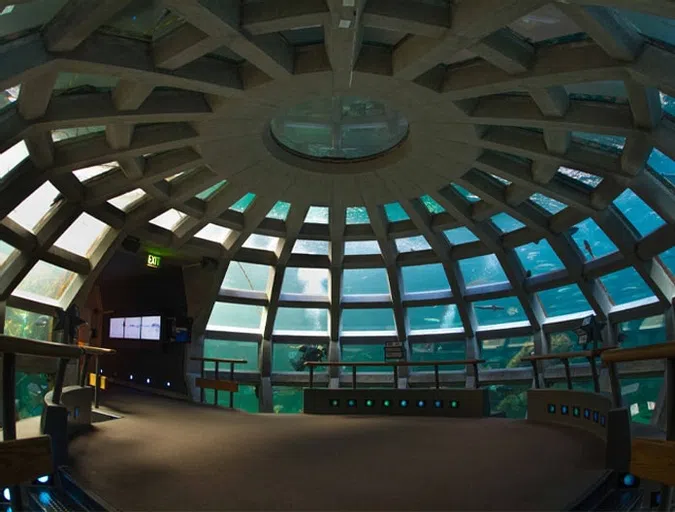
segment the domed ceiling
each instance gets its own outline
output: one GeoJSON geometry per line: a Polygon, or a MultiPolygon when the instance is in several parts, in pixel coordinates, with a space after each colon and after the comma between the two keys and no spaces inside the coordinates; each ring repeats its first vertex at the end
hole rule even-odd
{"type": "Polygon", "coordinates": [[[101,268],[128,235],[168,251],[217,260],[217,283],[195,327],[212,339],[287,342],[298,339],[371,346],[394,338],[414,342],[467,340],[465,355],[478,355],[480,340],[535,335],[534,350],[547,352],[546,333],[568,328],[571,320],[592,313],[617,322],[670,312],[674,292],[675,242],[675,3],[665,0],[542,1],[538,0],[155,0],[0,0],[0,252],[0,301],[19,307],[65,306],[84,297],[101,268]]]}

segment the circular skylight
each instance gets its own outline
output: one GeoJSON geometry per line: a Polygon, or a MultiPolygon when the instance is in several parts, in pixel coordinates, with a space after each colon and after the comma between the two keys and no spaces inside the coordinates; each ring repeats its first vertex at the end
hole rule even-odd
{"type": "Polygon", "coordinates": [[[314,159],[345,160],[350,161],[367,158],[389,151],[404,140],[408,132],[408,122],[402,114],[382,102],[364,98],[344,96],[318,98],[296,105],[271,121],[271,133],[280,145],[294,153],[314,159]]]}

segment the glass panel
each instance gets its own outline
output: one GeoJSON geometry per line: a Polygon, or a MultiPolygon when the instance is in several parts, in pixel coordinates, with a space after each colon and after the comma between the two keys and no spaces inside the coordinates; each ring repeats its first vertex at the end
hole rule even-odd
{"type": "Polygon", "coordinates": [[[285,221],[290,211],[291,204],[283,201],[278,201],[275,205],[266,216],[268,218],[276,219],[280,220],[285,221]]]}
{"type": "Polygon", "coordinates": [[[506,338],[487,340],[481,341],[481,358],[487,360],[481,367],[485,369],[497,369],[521,367],[527,367],[531,364],[526,361],[522,361],[522,358],[531,355],[534,351],[534,342],[532,336],[506,338]]]}
{"type": "Polygon", "coordinates": [[[271,268],[264,265],[234,261],[230,263],[220,289],[230,289],[241,290],[258,291],[262,292],[266,291],[270,275],[271,268]]]}
{"type": "Polygon", "coordinates": [[[4,334],[11,336],[38,340],[43,341],[52,341],[53,317],[10,307],[7,307],[4,326],[4,334]]]}
{"type": "Polygon", "coordinates": [[[614,15],[626,21],[635,27],[637,31],[648,37],[662,41],[671,45],[675,45],[675,21],[666,17],[657,16],[630,10],[616,8],[609,10],[614,12],[614,15]]]}
{"type": "Polygon", "coordinates": [[[249,236],[249,237],[243,245],[243,247],[247,248],[271,251],[275,251],[278,245],[280,238],[263,235],[253,234],[249,236]]]}
{"type": "Polygon", "coordinates": [[[450,288],[442,263],[417,266],[407,266],[401,268],[402,277],[404,292],[409,293],[430,291],[449,290],[450,288]]]}
{"type": "Polygon", "coordinates": [[[508,25],[511,29],[527,40],[533,43],[555,39],[584,31],[551,3],[534,11],[508,25]]]}
{"type": "Polygon", "coordinates": [[[574,226],[570,230],[570,234],[577,245],[585,260],[588,261],[608,255],[617,251],[617,248],[597,224],[590,218],[574,226]]]}
{"type": "Polygon", "coordinates": [[[564,167],[560,167],[557,172],[563,175],[573,179],[582,184],[592,188],[596,188],[602,181],[601,177],[577,170],[564,167]]]}
{"type": "Polygon", "coordinates": [[[322,268],[300,268],[288,267],[285,271],[281,289],[281,293],[289,293],[328,296],[328,283],[330,276],[329,270],[322,268]]]}
{"type": "Polygon", "coordinates": [[[90,127],[85,127],[71,128],[52,130],[51,133],[51,137],[54,142],[71,139],[104,132],[105,130],[105,126],[92,126],[90,127]]]}
{"type": "Polygon", "coordinates": [[[43,25],[50,21],[66,2],[66,0],[38,0],[33,2],[10,4],[3,8],[0,18],[0,37],[4,37],[11,34],[17,34],[43,25]]]}
{"type": "Polygon", "coordinates": [[[302,388],[283,386],[273,386],[273,403],[274,413],[278,414],[295,413],[302,413],[303,411],[304,390],[302,388]]]}
{"type": "Polygon", "coordinates": [[[620,382],[624,406],[629,410],[632,421],[637,423],[650,424],[652,416],[655,410],[660,390],[663,384],[663,376],[648,377],[620,378],[620,382]]]}
{"type": "Polygon", "coordinates": [[[55,94],[63,94],[67,91],[86,86],[96,89],[100,91],[105,90],[110,90],[118,84],[120,78],[110,75],[98,75],[62,72],[58,76],[54,88],[55,94]]]}
{"type": "MultiPolygon", "coordinates": [[[[234,393],[233,394],[233,408],[250,413],[259,413],[259,400],[256,394],[255,386],[251,385],[239,384],[239,391],[234,393]]],[[[230,404],[230,393],[220,392],[218,396],[218,405],[222,407],[229,408],[230,404]]],[[[215,394],[214,390],[209,389],[205,389],[205,403],[214,404],[215,394]]]]}
{"type": "Polygon", "coordinates": [[[228,228],[213,224],[206,224],[199,232],[195,234],[195,237],[211,241],[222,244],[230,235],[233,231],[228,228]]]}
{"type": "MultiPolygon", "coordinates": [[[[0,90],[0,112],[6,107],[14,103],[18,100],[20,94],[21,84],[16,86],[10,87],[4,90],[0,90]]],[[[8,8],[6,6],[5,10],[8,8]]]]}
{"type": "Polygon", "coordinates": [[[457,305],[438,305],[434,306],[414,307],[407,308],[408,321],[411,331],[424,330],[435,330],[455,328],[462,328],[463,325],[457,309],[457,305]]]}
{"type": "Polygon", "coordinates": [[[544,312],[547,317],[553,317],[582,312],[587,311],[592,311],[591,307],[588,303],[579,286],[574,284],[547,290],[536,293],[544,312]]]}
{"type": "Polygon", "coordinates": [[[14,254],[16,249],[12,246],[0,240],[0,270],[1,270],[6,261],[14,254]]]}
{"type": "Polygon", "coordinates": [[[24,228],[34,233],[40,222],[55,204],[55,200],[60,193],[50,182],[46,182],[27,198],[8,215],[9,218],[16,222],[24,228]]]}
{"type": "Polygon", "coordinates": [[[660,92],[661,105],[664,111],[672,116],[675,116],[675,98],[668,95],[662,92],[660,92]]]}
{"type": "Polygon", "coordinates": [[[675,273],[675,247],[673,247],[660,254],[658,258],[663,266],[667,269],[672,280],[675,273]]]}
{"type": "MultiPolygon", "coordinates": [[[[292,345],[280,343],[272,343],[272,372],[296,372],[309,373],[309,368],[303,364],[306,362],[320,362],[328,359],[328,347],[325,345],[292,345]]],[[[326,372],[326,366],[314,367],[314,372],[326,372]]]]}
{"type": "Polygon", "coordinates": [[[508,180],[499,176],[489,173],[487,173],[490,177],[497,181],[506,186],[511,185],[509,184],[513,183],[508,180]]]}
{"type": "Polygon", "coordinates": [[[480,198],[463,187],[457,184],[453,183],[452,184],[452,185],[467,201],[472,202],[476,202],[480,200],[480,198]]]}
{"type": "MultiPolygon", "coordinates": [[[[426,361],[441,361],[462,360],[466,359],[466,343],[463,341],[447,342],[417,343],[411,344],[411,353],[410,360],[423,362],[426,361]]],[[[464,371],[466,366],[460,365],[440,365],[438,371],[464,371]]],[[[417,372],[434,372],[434,366],[413,366],[410,371],[417,372]]]]}
{"type": "Polygon", "coordinates": [[[150,41],[158,39],[182,25],[184,21],[180,16],[167,10],[160,4],[150,3],[140,0],[133,0],[128,6],[119,12],[102,27],[106,32],[111,32],[118,35],[150,41]]]}
{"type": "Polygon", "coordinates": [[[515,251],[519,258],[526,272],[526,276],[535,276],[555,271],[565,269],[564,265],[546,239],[542,239],[537,242],[517,247],[515,251]]]}
{"type": "Polygon", "coordinates": [[[77,274],[54,265],[42,261],[38,261],[15,290],[14,294],[41,301],[40,299],[51,299],[56,301],[60,300],[73,282],[77,274]]]}
{"type": "Polygon", "coordinates": [[[603,149],[615,152],[619,152],[624,148],[626,137],[599,134],[584,132],[572,132],[572,138],[582,143],[603,149]]]}
{"type": "Polygon", "coordinates": [[[464,279],[465,285],[467,288],[481,285],[499,283],[509,281],[498,259],[494,254],[488,255],[465,259],[459,261],[459,267],[464,279]]]}
{"type": "Polygon", "coordinates": [[[492,217],[491,220],[497,227],[501,232],[506,233],[520,229],[526,225],[511,216],[505,213],[501,213],[492,217]]]}
{"type": "Polygon", "coordinates": [[[329,208],[321,206],[310,206],[307,212],[304,223],[328,224],[329,220],[329,208]]]}
{"type": "Polygon", "coordinates": [[[633,267],[629,267],[622,270],[600,277],[600,281],[606,289],[611,299],[614,304],[623,304],[646,298],[653,297],[653,292],[633,267]]]}
{"type": "MultiPolygon", "coordinates": [[[[561,353],[588,350],[592,348],[592,344],[583,345],[579,344],[579,338],[575,331],[564,331],[549,334],[549,349],[551,353],[561,353]]],[[[588,364],[588,358],[580,357],[570,359],[570,364],[588,364]]],[[[574,384],[574,389],[577,389],[577,382],[575,379],[574,384]]],[[[552,363],[558,365],[563,364],[559,361],[552,363]]],[[[592,390],[592,381],[591,384],[591,389],[588,391],[592,390]]],[[[565,384],[564,389],[567,389],[565,384]]]]}
{"type": "Polygon", "coordinates": [[[292,250],[292,253],[300,254],[319,255],[328,255],[329,249],[329,241],[309,240],[300,240],[300,239],[296,241],[292,250]]]}
{"type": "Polygon", "coordinates": [[[552,214],[556,214],[565,209],[568,206],[561,202],[539,193],[534,193],[529,199],[552,214]]]}
{"type": "Polygon", "coordinates": [[[507,297],[505,298],[475,302],[473,306],[476,316],[479,325],[485,326],[516,322],[527,321],[527,318],[519,301],[516,297],[507,297]]]}
{"type": "Polygon", "coordinates": [[[507,418],[520,419],[524,419],[527,412],[527,392],[531,385],[529,384],[512,384],[492,385],[488,386],[490,406],[492,412],[504,412],[507,418]]]}
{"type": "Polygon", "coordinates": [[[262,314],[264,308],[260,306],[245,305],[219,302],[215,302],[207,326],[207,330],[221,330],[230,329],[234,330],[243,329],[249,329],[260,330],[262,314]]]}
{"type": "Polygon", "coordinates": [[[209,199],[224,186],[227,182],[226,180],[222,180],[201,192],[195,196],[199,199],[206,201],[209,199]]]}
{"type": "Polygon", "coordinates": [[[146,194],[144,190],[140,188],[134,190],[112,199],[107,202],[121,211],[126,212],[132,209],[134,205],[138,203],[146,194]]]}
{"type": "Polygon", "coordinates": [[[169,209],[169,210],[155,218],[150,221],[151,223],[168,230],[172,230],[182,221],[188,216],[184,213],[175,209],[169,209]]]}
{"type": "Polygon", "coordinates": [[[465,227],[455,228],[456,229],[446,230],[444,233],[449,242],[454,245],[458,245],[472,242],[480,240],[472,231],[465,227]]]}
{"type": "Polygon", "coordinates": [[[619,323],[619,346],[622,348],[630,348],[639,347],[662,343],[667,340],[664,314],[656,316],[619,323]]]}
{"type": "Polygon", "coordinates": [[[566,85],[565,87],[570,99],[585,101],[597,101],[614,103],[617,102],[625,102],[628,96],[623,80],[613,80],[611,81],[604,81],[588,82],[566,85]]]}
{"type": "MultiPolygon", "coordinates": [[[[593,383],[591,379],[579,378],[572,378],[573,390],[578,391],[582,391],[593,392],[594,390],[593,383]]],[[[566,379],[561,381],[555,382],[548,386],[550,389],[566,390],[568,389],[566,379]]]]}
{"type": "Polygon", "coordinates": [[[29,152],[24,141],[22,140],[0,154],[0,180],[29,156],[29,152]]]}
{"type": "Polygon", "coordinates": [[[396,331],[393,309],[381,309],[346,309],[342,311],[342,331],[396,331]]]}
{"type": "Polygon", "coordinates": [[[232,205],[229,209],[237,212],[244,213],[254,200],[256,195],[252,193],[248,193],[232,205]]]}
{"type": "Polygon", "coordinates": [[[428,195],[423,195],[425,196],[420,197],[421,202],[422,202],[429,212],[431,215],[438,214],[445,212],[445,209],[437,202],[433,198],[428,195]]]}
{"type": "Polygon", "coordinates": [[[389,222],[396,222],[403,221],[411,219],[410,218],[405,211],[401,204],[397,202],[385,204],[384,209],[386,216],[389,222]]]}
{"type": "Polygon", "coordinates": [[[279,308],[274,325],[274,331],[294,331],[327,332],[328,326],[328,311],[324,309],[294,308],[279,308]]]}
{"type": "Polygon", "coordinates": [[[343,272],[343,295],[376,294],[390,294],[387,272],[384,268],[370,268],[368,269],[345,269],[343,272]]]}
{"type": "Polygon", "coordinates": [[[367,224],[370,222],[366,207],[347,207],[346,210],[346,224],[367,224]]]}
{"type": "Polygon", "coordinates": [[[98,246],[103,238],[111,227],[84,212],[61,236],[54,245],[84,257],[89,257],[98,246]]]}
{"type": "Polygon", "coordinates": [[[345,256],[354,255],[381,254],[379,243],[376,241],[346,241],[345,244],[345,256]]]}
{"type": "Polygon", "coordinates": [[[419,236],[395,239],[395,243],[399,253],[413,252],[427,250],[432,249],[424,237],[421,235],[419,236]]]}
{"type": "MultiPolygon", "coordinates": [[[[341,362],[384,362],[384,349],[383,345],[363,345],[341,344],[341,362]]],[[[392,367],[382,366],[366,366],[357,368],[357,384],[358,382],[358,375],[364,372],[378,372],[393,373],[392,367]]],[[[342,366],[342,371],[351,375],[352,368],[347,366],[342,366]]]]}
{"type": "Polygon", "coordinates": [[[86,182],[89,180],[102,175],[113,170],[114,169],[119,168],[119,162],[113,161],[108,163],[100,165],[85,168],[74,171],[73,173],[77,179],[81,182],[86,182]]]}
{"type": "Polygon", "coordinates": [[[622,194],[613,201],[614,204],[629,221],[641,236],[643,237],[665,224],[664,220],[655,212],[638,196],[631,189],[626,189],[622,194]]]}
{"type": "MultiPolygon", "coordinates": [[[[229,340],[211,339],[207,337],[204,342],[203,358],[245,359],[247,364],[235,364],[235,371],[258,371],[258,342],[246,342],[229,340]]],[[[215,370],[215,363],[211,362],[205,362],[205,369],[211,371],[215,370]]],[[[220,372],[229,372],[229,364],[219,364],[220,372]]]]}
{"type": "MultiPolygon", "coordinates": [[[[675,161],[671,159],[666,155],[654,147],[651,153],[647,163],[653,170],[659,174],[668,182],[672,185],[675,185],[675,161]]],[[[675,99],[674,102],[675,107],[675,99]]]]}

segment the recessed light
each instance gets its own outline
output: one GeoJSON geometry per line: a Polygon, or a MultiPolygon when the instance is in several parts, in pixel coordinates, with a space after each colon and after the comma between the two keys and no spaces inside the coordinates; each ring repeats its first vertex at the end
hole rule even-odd
{"type": "Polygon", "coordinates": [[[351,20],[347,20],[341,19],[339,22],[339,28],[345,29],[349,29],[350,28],[352,23],[351,20]]]}

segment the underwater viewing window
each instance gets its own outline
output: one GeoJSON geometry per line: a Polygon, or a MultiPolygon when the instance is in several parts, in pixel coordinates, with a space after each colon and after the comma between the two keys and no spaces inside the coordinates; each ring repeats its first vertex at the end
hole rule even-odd
{"type": "Polygon", "coordinates": [[[393,203],[385,204],[384,207],[385,214],[389,222],[396,222],[403,221],[411,219],[399,202],[395,202],[393,203]]]}
{"type": "Polygon", "coordinates": [[[411,332],[420,331],[450,329],[463,329],[463,325],[456,305],[452,304],[448,305],[442,305],[415,307],[408,307],[407,310],[408,321],[411,332]]]}
{"type": "Polygon", "coordinates": [[[220,302],[216,302],[214,306],[208,321],[207,330],[247,330],[260,331],[263,308],[262,306],[257,306],[220,302]]]}
{"type": "Polygon", "coordinates": [[[12,246],[0,240],[0,271],[3,266],[11,256],[15,253],[16,249],[12,246]]]}
{"type": "MultiPolygon", "coordinates": [[[[272,345],[272,371],[276,373],[285,372],[308,373],[309,369],[303,364],[306,362],[314,362],[327,361],[328,357],[328,346],[319,344],[290,344],[275,342],[272,345]]],[[[314,367],[314,373],[325,372],[328,368],[324,366],[314,367]]]]}
{"type": "Polygon", "coordinates": [[[614,200],[613,203],[636,230],[642,238],[665,224],[664,220],[655,212],[638,196],[631,189],[626,189],[623,193],[614,200]]]}
{"type": "Polygon", "coordinates": [[[591,307],[577,284],[571,284],[565,286],[541,291],[536,294],[547,317],[554,317],[583,312],[587,311],[592,312],[591,307]]]}
{"type": "Polygon", "coordinates": [[[242,247],[254,249],[269,251],[275,251],[281,238],[266,235],[252,234],[248,238],[242,247]]]}
{"type": "Polygon", "coordinates": [[[1,179],[27,158],[29,155],[28,149],[24,141],[22,140],[0,154],[0,179],[1,179]]]}
{"type": "Polygon", "coordinates": [[[506,297],[504,298],[474,302],[473,306],[479,326],[486,326],[518,322],[529,322],[519,301],[516,297],[506,297]]]}
{"type": "Polygon", "coordinates": [[[290,211],[291,204],[283,201],[278,201],[274,206],[268,213],[266,216],[268,218],[280,220],[285,221],[290,211]]]}
{"type": "Polygon", "coordinates": [[[310,206],[307,212],[306,216],[304,220],[305,223],[328,224],[329,220],[330,211],[328,207],[318,206],[310,206]]]}
{"type": "Polygon", "coordinates": [[[399,238],[395,240],[395,244],[398,252],[401,253],[422,251],[426,250],[430,250],[431,248],[425,237],[422,235],[404,238],[399,238]]]}
{"type": "Polygon", "coordinates": [[[529,199],[533,202],[539,206],[543,208],[552,214],[556,214],[568,207],[568,206],[561,202],[544,195],[540,193],[534,193],[529,199]]]}
{"type": "MultiPolygon", "coordinates": [[[[380,344],[372,345],[346,344],[341,344],[341,362],[384,362],[384,345],[380,344]]],[[[357,368],[357,380],[359,374],[363,372],[392,373],[392,367],[372,366],[365,366],[357,368]]],[[[341,366],[341,372],[351,374],[352,368],[348,366],[341,366]]]]}
{"type": "Polygon", "coordinates": [[[496,255],[490,254],[471,258],[463,259],[459,261],[459,267],[464,279],[464,283],[467,288],[483,285],[500,283],[509,281],[496,255]]]}
{"type": "Polygon", "coordinates": [[[342,291],[343,295],[390,294],[387,272],[384,268],[368,268],[366,269],[344,269],[342,283],[343,290],[342,291]]]}
{"type": "Polygon", "coordinates": [[[328,296],[328,284],[330,277],[330,273],[328,269],[322,268],[309,268],[287,267],[285,271],[280,293],[288,293],[308,295],[324,296],[328,296]]]}
{"type": "Polygon", "coordinates": [[[240,213],[244,213],[248,209],[255,199],[256,195],[252,193],[248,193],[229,207],[229,210],[235,211],[240,213]]]}
{"type": "Polygon", "coordinates": [[[618,251],[617,247],[613,244],[609,238],[599,226],[590,218],[570,228],[570,233],[585,261],[590,261],[618,251]]]}
{"type": "Polygon", "coordinates": [[[39,302],[52,303],[61,299],[69,288],[75,279],[77,274],[73,272],[43,261],[38,261],[28,273],[14,291],[14,295],[35,300],[39,302]]]}
{"type": "Polygon", "coordinates": [[[472,231],[465,227],[456,228],[444,231],[444,234],[450,243],[454,245],[459,245],[472,242],[478,241],[479,239],[472,231]]]}
{"type": "Polygon", "coordinates": [[[292,253],[297,254],[320,255],[328,255],[329,251],[330,241],[298,239],[293,246],[292,253]]]}
{"type": "Polygon", "coordinates": [[[224,279],[221,285],[221,290],[227,289],[257,291],[264,292],[266,290],[270,275],[271,267],[264,265],[235,261],[231,261],[229,265],[224,279]]]}
{"type": "Polygon", "coordinates": [[[378,242],[373,240],[369,240],[365,241],[345,241],[345,256],[355,255],[381,254],[380,246],[378,242]]]}
{"type": "Polygon", "coordinates": [[[480,366],[484,369],[496,369],[511,368],[529,366],[529,362],[520,360],[529,355],[534,351],[534,342],[531,336],[506,338],[484,340],[480,343],[481,349],[481,358],[487,361],[480,366]]]}
{"type": "MultiPolygon", "coordinates": [[[[259,347],[257,342],[252,342],[228,340],[214,339],[207,337],[204,341],[204,345],[203,358],[245,359],[247,364],[237,364],[234,371],[259,371],[258,355],[259,347]]],[[[215,368],[215,362],[204,362],[205,371],[213,371],[215,368]]],[[[221,371],[226,369],[226,365],[220,364],[221,371]]]]}
{"type": "Polygon", "coordinates": [[[515,251],[528,277],[540,275],[556,271],[565,269],[564,265],[546,239],[542,239],[535,242],[516,247],[515,251]]]}
{"type": "Polygon", "coordinates": [[[395,331],[396,329],[393,310],[388,308],[378,308],[376,309],[346,309],[341,312],[342,331],[395,331]]]}
{"type": "Polygon", "coordinates": [[[449,290],[450,286],[442,264],[438,263],[415,266],[406,266],[401,268],[404,293],[408,293],[449,290]]]}
{"type": "Polygon", "coordinates": [[[328,330],[328,310],[315,308],[295,308],[279,307],[274,325],[274,331],[305,332],[317,332],[326,333],[328,330]]]}
{"type": "Polygon", "coordinates": [[[624,269],[598,278],[607,291],[613,303],[619,305],[624,304],[654,296],[653,292],[633,267],[628,267],[624,269]]]}
{"type": "Polygon", "coordinates": [[[198,232],[194,236],[201,239],[207,240],[221,244],[223,244],[227,239],[233,232],[231,229],[218,225],[209,223],[205,226],[198,232]]]}
{"type": "MultiPolygon", "coordinates": [[[[455,360],[462,360],[466,359],[466,341],[452,341],[449,342],[410,343],[410,360],[422,362],[426,361],[455,360]]],[[[466,367],[455,365],[440,365],[438,371],[456,371],[463,372],[466,367]]],[[[412,366],[410,371],[417,372],[434,372],[434,366],[412,366]]]]}
{"type": "Polygon", "coordinates": [[[631,348],[647,346],[653,344],[658,344],[667,339],[664,314],[655,316],[618,323],[619,347],[624,348],[631,348]]]}

